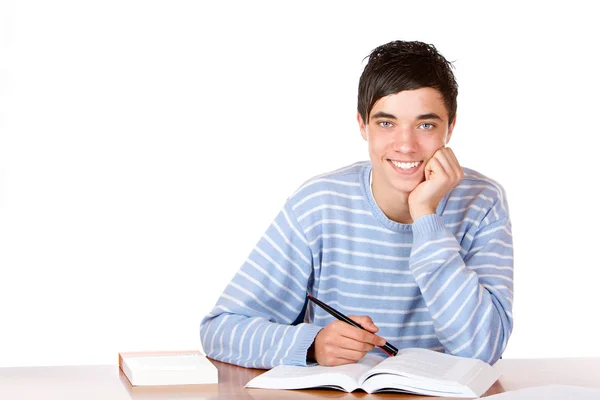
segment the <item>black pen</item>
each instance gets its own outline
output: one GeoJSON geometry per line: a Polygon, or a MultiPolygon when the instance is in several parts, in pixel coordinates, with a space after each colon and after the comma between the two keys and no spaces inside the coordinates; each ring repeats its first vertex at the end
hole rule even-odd
{"type": "MultiPolygon", "coordinates": [[[[310,300],[333,316],[339,320],[343,321],[355,327],[365,330],[362,326],[338,311],[321,301],[317,299],[308,293],[307,292],[307,296],[309,300],[310,300]]],[[[386,342],[383,346],[379,346],[384,352],[390,356],[394,356],[398,353],[398,349],[394,346],[386,342]]]]}

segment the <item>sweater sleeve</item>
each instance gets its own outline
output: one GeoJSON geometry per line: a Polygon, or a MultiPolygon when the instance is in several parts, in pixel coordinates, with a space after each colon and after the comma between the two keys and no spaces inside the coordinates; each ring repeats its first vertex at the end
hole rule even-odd
{"type": "Polygon", "coordinates": [[[430,311],[438,339],[449,353],[465,357],[478,358],[491,364],[495,363],[503,353],[512,330],[513,264],[513,255],[511,225],[508,216],[480,226],[473,236],[472,244],[468,250],[463,250],[454,236],[447,230],[441,217],[435,214],[422,217],[415,221],[413,227],[414,241],[409,264],[410,268],[430,311]]]}
{"type": "Polygon", "coordinates": [[[321,327],[311,324],[300,323],[293,325],[297,319],[302,319],[301,313],[305,304],[306,292],[312,272],[312,254],[308,243],[288,202],[280,212],[256,245],[251,253],[225,289],[213,309],[200,323],[200,338],[204,350],[209,357],[221,361],[254,368],[271,368],[279,364],[306,365],[307,351],[321,327]]]}

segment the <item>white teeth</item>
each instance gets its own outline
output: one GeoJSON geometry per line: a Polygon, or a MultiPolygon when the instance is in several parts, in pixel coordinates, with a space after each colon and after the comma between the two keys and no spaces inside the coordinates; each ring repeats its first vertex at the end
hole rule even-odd
{"type": "Polygon", "coordinates": [[[391,161],[396,167],[407,170],[413,168],[417,166],[421,163],[420,161],[407,163],[403,162],[399,162],[391,160],[391,161]]]}

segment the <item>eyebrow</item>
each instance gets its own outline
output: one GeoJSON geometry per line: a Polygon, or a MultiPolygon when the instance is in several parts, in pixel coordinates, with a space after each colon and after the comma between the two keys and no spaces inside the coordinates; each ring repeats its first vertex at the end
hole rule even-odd
{"type": "MultiPolygon", "coordinates": [[[[443,121],[441,117],[435,113],[428,113],[426,114],[422,114],[417,116],[416,119],[419,120],[429,120],[433,119],[441,121],[443,121]]],[[[380,112],[375,113],[371,118],[375,119],[380,118],[384,118],[388,119],[397,120],[397,118],[395,115],[380,111],[380,112]]]]}
{"type": "Polygon", "coordinates": [[[426,114],[418,115],[417,120],[424,120],[433,119],[437,120],[442,121],[442,118],[438,115],[434,113],[428,113],[426,114]]]}
{"type": "Polygon", "coordinates": [[[398,118],[392,114],[391,114],[381,111],[376,113],[372,116],[373,119],[380,118],[384,118],[396,120],[398,118]]]}

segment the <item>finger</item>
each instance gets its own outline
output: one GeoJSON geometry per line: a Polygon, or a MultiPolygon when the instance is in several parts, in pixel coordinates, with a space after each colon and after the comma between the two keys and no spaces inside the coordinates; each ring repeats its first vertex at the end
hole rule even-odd
{"type": "Polygon", "coordinates": [[[351,362],[356,362],[362,359],[366,354],[366,352],[358,351],[350,349],[340,348],[336,350],[335,358],[346,360],[348,360],[351,362]]]}
{"type": "Polygon", "coordinates": [[[374,345],[369,343],[364,342],[355,340],[344,336],[338,336],[335,341],[335,345],[341,348],[355,351],[366,352],[370,351],[374,349],[374,345]]]}
{"type": "Polygon", "coordinates": [[[447,154],[447,148],[442,148],[444,149],[440,149],[434,153],[433,158],[434,158],[439,162],[442,167],[444,172],[449,176],[454,174],[454,170],[451,164],[451,162],[447,154]]]}
{"type": "Polygon", "coordinates": [[[360,316],[350,315],[349,318],[356,322],[364,328],[369,331],[373,333],[379,331],[378,327],[374,324],[371,318],[367,316],[360,316]]]}
{"type": "Polygon", "coordinates": [[[386,341],[382,338],[372,333],[365,330],[360,329],[345,323],[342,323],[346,326],[340,326],[338,332],[342,336],[352,339],[359,342],[368,343],[377,346],[383,346],[386,341]]]}
{"type": "Polygon", "coordinates": [[[438,177],[447,179],[448,176],[438,158],[432,157],[429,161],[426,167],[426,179],[429,180],[438,177]]]}
{"type": "Polygon", "coordinates": [[[450,182],[454,184],[458,182],[461,178],[461,169],[455,156],[450,148],[442,149],[444,150],[435,156],[440,162],[443,166],[446,172],[450,182]]]}
{"type": "Polygon", "coordinates": [[[455,173],[459,180],[463,178],[464,176],[464,172],[455,154],[451,148],[447,148],[448,158],[449,158],[455,172],[455,173]]]}
{"type": "Polygon", "coordinates": [[[331,357],[320,361],[319,364],[325,366],[334,366],[352,364],[353,364],[360,360],[349,359],[338,357],[331,357]]]}
{"type": "Polygon", "coordinates": [[[424,171],[425,173],[425,179],[426,181],[431,179],[431,175],[433,174],[432,165],[432,159],[434,158],[432,155],[432,157],[428,159],[425,163],[424,171]]]}
{"type": "MultiPolygon", "coordinates": [[[[331,331],[327,334],[321,335],[326,330],[322,330],[315,339],[315,358],[319,364],[326,365],[345,364],[349,362],[355,362],[361,359],[369,351],[373,349],[373,346],[366,343],[362,343],[340,335],[340,333],[331,331]],[[339,358],[349,360],[345,361],[335,360],[339,358]]],[[[354,327],[347,325],[352,329],[354,327]]]]}

